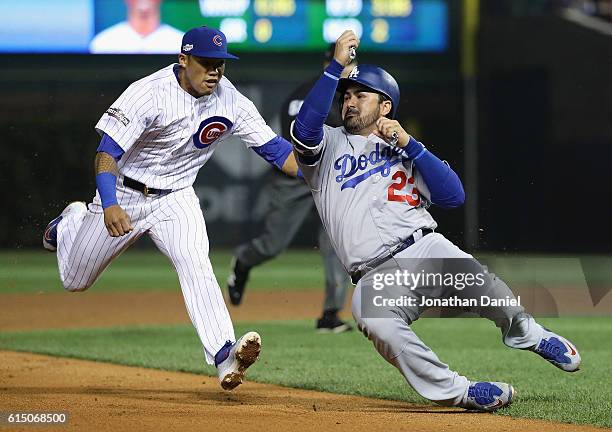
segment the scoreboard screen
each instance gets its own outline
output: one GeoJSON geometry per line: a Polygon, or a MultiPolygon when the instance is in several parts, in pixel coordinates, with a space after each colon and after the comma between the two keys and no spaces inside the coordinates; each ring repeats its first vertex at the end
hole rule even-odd
{"type": "Polygon", "coordinates": [[[449,0],[53,0],[30,0],[22,2],[0,0],[0,53],[107,53],[115,54],[178,53],[181,35],[190,28],[205,25],[218,28],[226,34],[232,50],[240,52],[259,51],[289,52],[302,51],[321,51],[347,29],[352,29],[361,39],[360,51],[373,51],[443,53],[449,48],[449,0]]]}
{"type": "Polygon", "coordinates": [[[247,50],[319,50],[336,39],[345,29],[352,29],[361,39],[361,50],[404,52],[444,52],[448,47],[448,6],[444,0],[337,0],[315,1],[285,0],[200,0],[200,11],[206,22],[221,29],[237,48],[247,50]]]}

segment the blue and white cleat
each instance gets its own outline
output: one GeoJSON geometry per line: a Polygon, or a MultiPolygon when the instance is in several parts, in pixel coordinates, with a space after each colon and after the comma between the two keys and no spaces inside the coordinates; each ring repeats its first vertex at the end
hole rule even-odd
{"type": "Polygon", "coordinates": [[[261,349],[261,338],[259,334],[255,332],[248,332],[240,338],[234,343],[228,341],[219,351],[215,356],[215,365],[218,370],[218,374],[221,386],[225,390],[232,390],[242,383],[246,370],[249,367],[258,359],[261,349]]]}
{"type": "Polygon", "coordinates": [[[499,382],[472,382],[469,386],[463,401],[460,406],[467,409],[481,411],[492,412],[511,404],[516,394],[512,386],[508,384],[499,382]]]}
{"type": "Polygon", "coordinates": [[[573,372],[578,371],[581,363],[581,357],[576,348],[569,340],[543,327],[543,336],[539,343],[532,348],[533,351],[557,367],[567,372],[573,372]]]}
{"type": "Polygon", "coordinates": [[[57,249],[57,227],[60,222],[64,217],[70,213],[75,212],[83,212],[88,210],[84,202],[80,201],[76,201],[71,203],[63,210],[61,214],[50,222],[47,226],[44,232],[42,239],[43,247],[47,250],[54,253],[57,249]]]}

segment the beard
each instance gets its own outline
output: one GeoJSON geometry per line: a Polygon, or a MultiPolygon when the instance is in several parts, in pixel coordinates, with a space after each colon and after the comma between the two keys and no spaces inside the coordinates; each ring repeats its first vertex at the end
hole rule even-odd
{"type": "Polygon", "coordinates": [[[349,117],[346,116],[349,114],[358,113],[358,111],[349,109],[345,115],[343,122],[344,127],[349,134],[359,134],[359,132],[369,127],[377,121],[380,116],[380,108],[378,109],[366,114],[362,114],[349,117]]]}

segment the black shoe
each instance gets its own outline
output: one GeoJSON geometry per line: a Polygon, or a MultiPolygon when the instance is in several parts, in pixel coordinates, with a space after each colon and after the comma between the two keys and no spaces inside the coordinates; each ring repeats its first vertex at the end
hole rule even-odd
{"type": "Polygon", "coordinates": [[[317,331],[321,333],[340,333],[353,330],[353,327],[349,324],[341,320],[338,316],[336,311],[326,311],[321,318],[317,319],[316,327],[317,331]]]}
{"type": "Polygon", "coordinates": [[[228,277],[227,282],[229,297],[231,304],[235,306],[240,305],[250,271],[250,267],[244,266],[236,257],[232,257],[231,267],[231,271],[228,277]]]}

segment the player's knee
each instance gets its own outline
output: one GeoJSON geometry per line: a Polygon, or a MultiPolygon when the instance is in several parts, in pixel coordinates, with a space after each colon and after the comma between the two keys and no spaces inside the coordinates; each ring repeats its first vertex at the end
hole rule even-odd
{"type": "Polygon", "coordinates": [[[385,318],[369,318],[358,320],[359,327],[364,335],[369,339],[376,344],[391,344],[397,337],[397,328],[393,325],[392,320],[385,318]]]}
{"type": "Polygon", "coordinates": [[[195,247],[185,247],[173,253],[171,260],[179,272],[179,276],[182,273],[192,274],[190,273],[202,274],[206,274],[210,271],[212,271],[211,265],[208,257],[207,250],[199,249],[195,247]]]}
{"type": "Polygon", "coordinates": [[[352,308],[352,312],[359,329],[365,336],[376,344],[378,343],[387,344],[393,341],[397,332],[397,327],[395,326],[392,318],[382,318],[366,317],[362,316],[362,310],[361,303],[360,290],[358,287],[353,296],[351,307],[352,308]]]}

